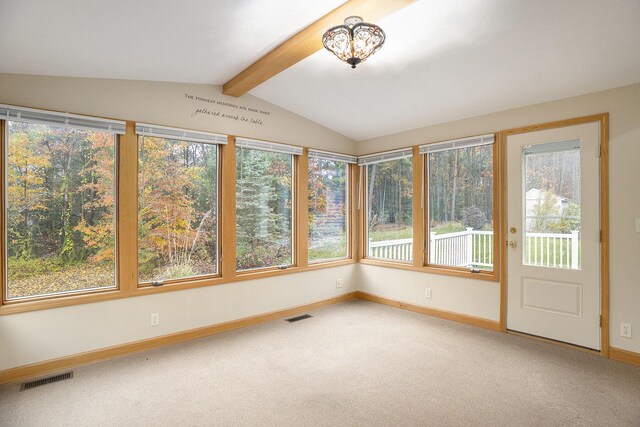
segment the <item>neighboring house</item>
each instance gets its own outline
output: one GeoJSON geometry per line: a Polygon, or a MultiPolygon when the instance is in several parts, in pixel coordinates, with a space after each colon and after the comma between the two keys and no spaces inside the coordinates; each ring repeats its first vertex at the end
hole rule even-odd
{"type": "Polygon", "coordinates": [[[531,231],[546,232],[567,232],[579,228],[579,213],[575,212],[575,209],[569,209],[571,205],[576,206],[574,202],[567,198],[548,191],[544,191],[536,188],[532,188],[526,192],[525,201],[527,221],[527,229],[531,231]]]}
{"type": "Polygon", "coordinates": [[[547,192],[536,188],[532,188],[526,192],[526,210],[527,216],[533,216],[540,215],[541,211],[537,208],[542,204],[547,206],[553,212],[549,212],[552,216],[561,215],[569,204],[570,200],[568,198],[560,196],[551,192],[547,192]]]}

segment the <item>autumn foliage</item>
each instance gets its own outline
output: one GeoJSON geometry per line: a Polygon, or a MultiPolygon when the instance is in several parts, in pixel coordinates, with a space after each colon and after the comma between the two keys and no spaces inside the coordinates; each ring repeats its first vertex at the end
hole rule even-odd
{"type": "Polygon", "coordinates": [[[139,142],[138,193],[139,210],[138,215],[139,276],[142,282],[157,280],[173,279],[217,273],[217,146],[209,144],[144,137],[139,142]]]}
{"type": "Polygon", "coordinates": [[[21,285],[45,272],[52,272],[78,268],[99,279],[94,283],[84,281],[80,284],[49,283],[45,285],[66,290],[114,285],[113,268],[115,251],[114,240],[114,224],[115,140],[112,134],[76,129],[16,122],[9,122],[8,136],[7,184],[8,208],[7,219],[8,291],[10,297],[38,293],[40,289],[21,285]]]}

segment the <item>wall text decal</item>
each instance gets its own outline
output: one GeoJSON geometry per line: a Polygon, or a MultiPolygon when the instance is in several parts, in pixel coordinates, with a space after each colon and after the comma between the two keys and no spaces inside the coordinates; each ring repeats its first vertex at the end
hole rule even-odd
{"type": "Polygon", "coordinates": [[[214,99],[210,98],[206,98],[185,93],[186,99],[211,104],[211,107],[197,107],[191,114],[192,118],[200,115],[217,117],[247,123],[259,125],[264,125],[263,118],[271,114],[270,112],[243,105],[214,99]],[[238,110],[233,112],[233,109],[238,110]],[[231,111],[226,110],[231,109],[231,111]]]}

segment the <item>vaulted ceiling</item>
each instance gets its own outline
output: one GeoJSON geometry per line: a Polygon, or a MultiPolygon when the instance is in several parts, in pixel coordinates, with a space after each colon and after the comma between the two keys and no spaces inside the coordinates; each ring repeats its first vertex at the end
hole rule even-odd
{"type": "MultiPolygon", "coordinates": [[[[250,93],[326,126],[356,140],[360,140],[433,124],[640,82],[640,0],[547,0],[525,1],[503,0],[419,0],[405,8],[376,22],[387,32],[385,47],[354,70],[323,49],[253,89],[250,93]]],[[[181,2],[170,0],[57,0],[0,0],[0,72],[30,74],[184,82],[222,85],[285,40],[344,2],[339,0],[249,0],[231,1],[193,0],[181,2]]]]}

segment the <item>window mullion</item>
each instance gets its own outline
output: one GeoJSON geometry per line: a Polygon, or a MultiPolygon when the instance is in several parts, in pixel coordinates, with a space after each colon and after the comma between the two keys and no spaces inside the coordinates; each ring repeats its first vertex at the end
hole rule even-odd
{"type": "Polygon", "coordinates": [[[308,149],[304,149],[302,155],[296,156],[298,161],[294,161],[294,173],[297,177],[296,188],[294,188],[294,194],[293,201],[295,204],[297,213],[294,219],[294,227],[296,227],[297,237],[293,248],[295,256],[294,263],[299,267],[306,267],[308,264],[308,248],[309,238],[308,240],[309,226],[308,201],[309,175],[308,170],[309,166],[308,155],[308,149]]]}
{"type": "Polygon", "coordinates": [[[236,161],[236,142],[234,136],[229,136],[228,140],[228,144],[221,147],[222,161],[221,159],[222,170],[219,188],[220,192],[219,200],[221,201],[220,216],[219,220],[222,225],[220,228],[220,242],[219,246],[221,250],[221,263],[222,277],[225,279],[233,279],[236,275],[236,161]]]}
{"type": "Polygon", "coordinates": [[[355,169],[356,169],[354,176],[357,176],[356,189],[357,189],[356,202],[354,209],[356,211],[357,221],[357,243],[353,250],[357,251],[354,255],[354,259],[359,262],[361,260],[365,258],[367,247],[367,235],[365,210],[366,177],[366,166],[356,165],[355,169]]]}
{"type": "Polygon", "coordinates": [[[0,187],[0,199],[2,200],[0,203],[0,233],[2,237],[2,243],[0,246],[0,274],[2,278],[0,281],[0,307],[6,302],[7,273],[6,258],[7,254],[6,243],[7,235],[6,231],[7,205],[6,201],[7,181],[6,175],[7,159],[7,142],[5,139],[7,135],[6,132],[6,120],[0,120],[0,154],[1,160],[0,171],[0,175],[2,178],[2,184],[0,187]]]}
{"type": "Polygon", "coordinates": [[[412,211],[413,239],[413,265],[421,268],[424,264],[424,241],[425,237],[423,229],[424,227],[424,207],[423,200],[424,194],[423,169],[424,171],[423,157],[419,152],[419,146],[414,146],[413,150],[412,165],[413,169],[412,182],[413,186],[412,211]]]}
{"type": "Polygon", "coordinates": [[[126,122],[126,134],[118,137],[117,155],[118,162],[117,167],[118,173],[117,180],[118,194],[116,206],[117,212],[116,237],[117,247],[117,265],[116,265],[119,289],[123,292],[133,292],[138,286],[137,244],[138,228],[137,221],[138,215],[137,192],[137,182],[138,148],[134,122],[126,122]]]}

